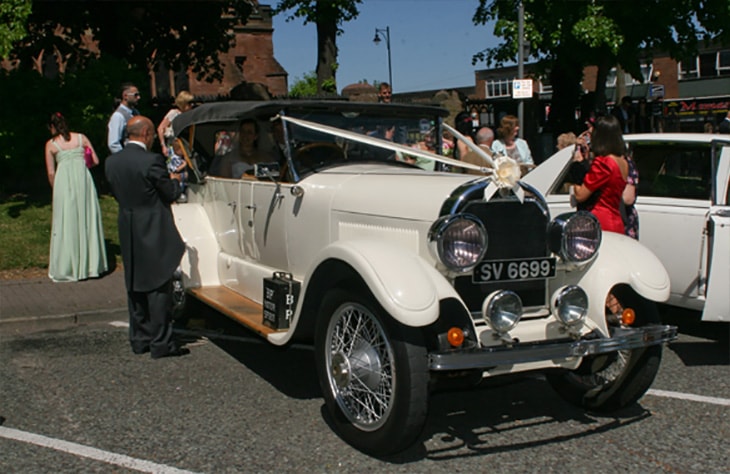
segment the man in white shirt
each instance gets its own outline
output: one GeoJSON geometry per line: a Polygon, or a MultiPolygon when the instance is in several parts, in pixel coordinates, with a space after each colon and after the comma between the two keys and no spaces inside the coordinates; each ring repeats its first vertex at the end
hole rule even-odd
{"type": "Polygon", "coordinates": [[[135,109],[140,97],[139,89],[132,83],[124,83],[121,89],[121,102],[110,118],[108,125],[108,137],[107,141],[110,152],[115,153],[122,150],[127,141],[126,128],[127,120],[140,113],[135,109]]]}

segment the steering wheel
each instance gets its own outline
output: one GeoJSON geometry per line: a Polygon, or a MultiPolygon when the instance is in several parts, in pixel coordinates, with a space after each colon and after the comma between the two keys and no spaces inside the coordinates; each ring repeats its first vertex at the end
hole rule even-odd
{"type": "Polygon", "coordinates": [[[345,159],[344,151],[337,144],[326,142],[314,142],[303,146],[296,150],[294,157],[294,161],[304,167],[314,168],[330,162],[340,161],[345,159]]]}

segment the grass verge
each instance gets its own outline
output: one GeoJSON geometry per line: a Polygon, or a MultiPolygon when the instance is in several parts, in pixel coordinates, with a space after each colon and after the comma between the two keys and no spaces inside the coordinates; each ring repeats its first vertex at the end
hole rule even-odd
{"type": "MultiPolygon", "coordinates": [[[[50,236],[52,217],[52,209],[50,198],[38,198],[27,195],[14,195],[0,202],[0,271],[15,270],[40,270],[48,268],[50,236]]],[[[115,266],[113,262],[121,263],[120,250],[118,239],[117,214],[117,203],[110,195],[100,195],[100,206],[108,259],[111,267],[115,266]]]]}

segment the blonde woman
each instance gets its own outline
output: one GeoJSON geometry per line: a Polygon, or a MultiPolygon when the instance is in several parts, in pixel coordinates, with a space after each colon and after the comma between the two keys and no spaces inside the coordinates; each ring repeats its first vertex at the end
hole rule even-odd
{"type": "Polygon", "coordinates": [[[172,123],[173,119],[182,113],[192,109],[194,97],[190,92],[183,90],[177,96],[175,100],[175,107],[168,112],[162,120],[157,128],[158,135],[162,149],[162,152],[165,157],[169,157],[171,152],[172,143],[174,138],[174,133],[172,127],[172,123]]]}

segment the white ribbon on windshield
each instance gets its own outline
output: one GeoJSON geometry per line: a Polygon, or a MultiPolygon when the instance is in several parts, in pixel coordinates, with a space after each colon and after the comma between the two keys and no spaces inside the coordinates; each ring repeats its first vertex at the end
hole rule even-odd
{"type": "Polygon", "coordinates": [[[313,130],[328,133],[343,138],[388,149],[395,152],[427,159],[462,168],[479,171],[488,175],[492,175],[495,171],[490,168],[477,166],[472,164],[449,158],[426,151],[395,143],[378,138],[329,126],[287,116],[279,116],[283,120],[313,130]]]}

